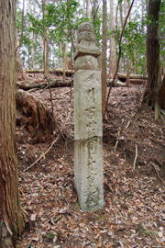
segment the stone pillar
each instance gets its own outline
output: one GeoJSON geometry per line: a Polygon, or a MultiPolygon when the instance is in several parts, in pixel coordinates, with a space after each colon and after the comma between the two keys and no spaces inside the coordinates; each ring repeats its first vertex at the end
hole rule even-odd
{"type": "Polygon", "coordinates": [[[74,166],[75,184],[81,209],[87,211],[96,210],[102,208],[104,204],[103,189],[103,165],[102,142],[102,116],[101,83],[101,73],[99,69],[98,60],[100,53],[99,49],[96,47],[95,36],[90,23],[84,23],[80,25],[78,33],[78,40],[77,51],[75,55],[75,65],[74,88],[74,137],[75,141],[74,154],[74,166]]]}

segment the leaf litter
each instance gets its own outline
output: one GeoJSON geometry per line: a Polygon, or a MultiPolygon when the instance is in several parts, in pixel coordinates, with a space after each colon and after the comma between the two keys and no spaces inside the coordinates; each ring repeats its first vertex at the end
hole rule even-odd
{"type": "MultiPolygon", "coordinates": [[[[164,180],[165,176],[165,128],[163,120],[158,121],[154,121],[154,112],[146,106],[141,107],[140,102],[140,98],[142,90],[142,86],[134,86],[127,88],[123,87],[113,88],[108,108],[108,117],[104,122],[104,135],[103,139],[104,159],[104,182],[105,204],[103,209],[91,213],[81,211],[78,203],[77,196],[74,186],[73,163],[73,92],[72,88],[65,88],[51,89],[53,108],[56,124],[55,133],[48,139],[40,143],[33,142],[34,137],[28,132],[24,126],[19,126],[16,131],[17,143],[17,152],[19,160],[19,178],[21,202],[23,208],[26,215],[26,229],[22,236],[17,243],[17,248],[82,248],[86,247],[91,248],[109,248],[122,247],[126,248],[155,247],[165,247],[165,189],[163,184],[158,175],[164,180]],[[33,167],[25,172],[23,171],[30,165],[41,155],[48,149],[56,134],[61,129],[59,141],[54,144],[50,151],[33,167]],[[153,163],[159,174],[157,175],[151,163],[153,163]],[[134,170],[133,165],[135,158],[137,152],[137,157],[134,170]]],[[[50,94],[48,89],[33,91],[32,95],[41,100],[51,109],[50,94]]]]}

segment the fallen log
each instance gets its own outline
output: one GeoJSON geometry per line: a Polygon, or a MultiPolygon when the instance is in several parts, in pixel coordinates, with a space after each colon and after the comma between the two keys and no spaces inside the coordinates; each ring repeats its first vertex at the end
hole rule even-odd
{"type": "MultiPolygon", "coordinates": [[[[62,76],[65,72],[65,74],[67,77],[71,77],[73,76],[75,71],[74,70],[70,70],[68,69],[64,71],[64,69],[62,68],[59,68],[55,69],[49,70],[49,73],[52,74],[62,76]]],[[[138,74],[130,74],[129,78],[132,79],[138,79],[147,80],[147,76],[142,75],[138,74]]],[[[128,75],[125,73],[118,73],[117,76],[118,80],[122,81],[124,80],[126,81],[128,75]]],[[[40,69],[36,70],[26,70],[26,73],[37,74],[41,74],[39,73],[43,74],[44,73],[43,70],[39,70],[40,69]]]]}
{"type": "MultiPolygon", "coordinates": [[[[63,69],[57,68],[59,69],[49,70],[49,72],[50,74],[59,75],[59,76],[64,74],[64,72],[66,76],[69,77],[73,76],[74,72],[74,70],[68,70],[68,69],[64,71],[63,69]]],[[[44,73],[43,70],[26,70],[27,73],[38,74],[42,73],[43,74],[44,73]]]]}
{"type": "MultiPolygon", "coordinates": [[[[57,68],[59,69],[49,70],[50,75],[51,74],[53,74],[59,76],[63,76],[64,72],[66,77],[71,77],[73,76],[75,71],[73,70],[68,70],[68,69],[64,71],[63,68],[57,68]]],[[[131,83],[135,84],[143,84],[143,82],[139,80],[147,80],[147,77],[143,75],[137,74],[130,74],[129,79],[132,80],[136,80],[131,82],[131,83]],[[136,82],[137,79],[137,83],[136,82]]],[[[117,75],[117,79],[121,81],[122,82],[126,82],[127,80],[128,75],[125,73],[118,73],[117,75]]],[[[43,70],[26,70],[26,73],[33,74],[41,74],[39,73],[43,74],[43,70]]],[[[63,87],[68,87],[64,85],[63,87]]],[[[60,86],[58,87],[62,87],[63,86],[60,86]]],[[[56,87],[55,85],[54,87],[56,87]]]]}
{"type": "Polygon", "coordinates": [[[124,82],[118,81],[120,80],[115,80],[115,81],[112,79],[111,79],[107,81],[107,87],[128,87],[128,85],[124,82]]]}
{"type": "MultiPolygon", "coordinates": [[[[129,77],[130,81],[131,79],[134,80],[147,80],[147,77],[142,75],[136,74],[130,74],[129,77]]],[[[128,75],[123,73],[118,73],[117,76],[118,80],[125,82],[127,79],[128,75]]]]}
{"type": "Polygon", "coordinates": [[[130,81],[128,83],[136,85],[145,85],[147,81],[148,80],[142,79],[131,79],[127,80],[130,81]]]}
{"type": "Polygon", "coordinates": [[[65,81],[60,79],[56,79],[54,80],[50,79],[48,80],[43,82],[31,81],[29,80],[17,82],[17,88],[22,89],[26,91],[30,90],[31,89],[42,89],[46,88],[46,89],[50,88],[67,87],[72,87],[73,85],[73,80],[69,79],[71,80],[65,80],[65,81]]]}
{"type": "Polygon", "coordinates": [[[28,130],[29,131],[36,136],[38,134],[41,136],[45,134],[52,134],[54,130],[55,126],[55,123],[53,115],[50,110],[46,107],[44,103],[37,99],[29,93],[22,90],[17,90],[16,94],[16,98],[17,116],[16,121],[17,125],[24,125],[28,130]]]}
{"type": "MultiPolygon", "coordinates": [[[[25,91],[27,91],[33,89],[47,89],[51,88],[66,87],[73,87],[73,81],[72,79],[68,79],[64,81],[65,80],[60,79],[56,79],[54,80],[50,79],[46,81],[33,81],[29,80],[21,81],[17,82],[17,88],[21,89],[25,91]]],[[[112,84],[112,80],[110,79],[111,80],[107,80],[107,87],[128,87],[128,85],[127,84],[122,82],[118,80],[117,80],[111,85],[112,84]]]]}

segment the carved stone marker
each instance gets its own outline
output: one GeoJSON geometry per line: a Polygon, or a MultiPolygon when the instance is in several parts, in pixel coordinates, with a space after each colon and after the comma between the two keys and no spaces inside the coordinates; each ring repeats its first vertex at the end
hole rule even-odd
{"type": "Polygon", "coordinates": [[[98,59],[100,52],[95,43],[95,36],[90,23],[82,23],[79,28],[77,51],[75,55],[75,62],[74,89],[74,136],[75,140],[74,159],[74,164],[75,184],[81,209],[88,211],[96,210],[102,208],[104,204],[103,187],[103,165],[102,142],[102,114],[101,91],[101,74],[98,63],[98,59]]]}

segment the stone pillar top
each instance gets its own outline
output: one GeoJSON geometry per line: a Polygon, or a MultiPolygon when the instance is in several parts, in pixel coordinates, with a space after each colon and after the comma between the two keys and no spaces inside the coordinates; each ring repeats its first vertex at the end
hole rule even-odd
{"type": "Polygon", "coordinates": [[[74,57],[75,61],[78,57],[86,55],[91,55],[95,57],[101,56],[100,55],[101,53],[99,49],[96,45],[96,38],[94,33],[92,24],[88,22],[83,22],[85,23],[80,24],[78,31],[78,44],[76,48],[76,53],[74,57]]]}
{"type": "Polygon", "coordinates": [[[78,31],[81,32],[85,31],[89,31],[93,32],[93,27],[91,23],[89,22],[83,22],[85,23],[81,23],[79,26],[78,31]]]}

